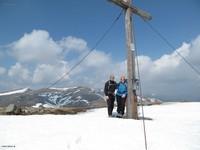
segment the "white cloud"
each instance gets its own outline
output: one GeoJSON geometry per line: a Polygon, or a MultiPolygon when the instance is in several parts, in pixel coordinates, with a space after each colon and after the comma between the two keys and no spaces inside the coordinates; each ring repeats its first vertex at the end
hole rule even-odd
{"type": "Polygon", "coordinates": [[[84,40],[83,39],[70,36],[63,38],[62,40],[58,42],[59,44],[63,49],[63,50],[68,52],[71,51],[75,51],[80,52],[84,51],[88,49],[87,44],[88,43],[84,40]]]}
{"type": "Polygon", "coordinates": [[[53,62],[57,60],[62,50],[57,44],[50,36],[48,32],[43,30],[34,30],[30,33],[23,34],[25,35],[17,41],[12,44],[11,47],[12,51],[11,52],[13,56],[17,59],[17,61],[24,63],[24,62],[33,63],[37,62],[38,63],[49,63],[53,62]]]}
{"type": "Polygon", "coordinates": [[[0,67],[0,75],[2,75],[6,73],[6,69],[2,67],[0,67]]]}
{"type": "Polygon", "coordinates": [[[188,56],[188,60],[193,64],[199,67],[200,67],[199,55],[200,53],[200,34],[190,45],[191,52],[190,52],[188,56]]]}
{"type": "Polygon", "coordinates": [[[120,76],[126,74],[125,69],[126,71],[126,61],[118,62],[113,61],[109,54],[96,50],[94,51],[93,51],[83,63],[77,68],[72,72],[72,79],[74,84],[78,85],[82,85],[91,87],[96,88],[102,88],[104,87],[104,83],[109,79],[110,74],[114,74],[115,75],[117,80],[119,80],[120,76]]]}
{"type": "Polygon", "coordinates": [[[101,51],[95,50],[91,53],[90,54],[85,60],[84,63],[87,67],[103,67],[110,64],[112,60],[110,56],[107,54],[101,51]]]}
{"type": "MultiPolygon", "coordinates": [[[[33,77],[33,83],[41,83],[39,84],[44,83],[42,84],[46,83],[48,84],[52,83],[62,77],[69,69],[67,63],[63,61],[60,61],[53,65],[49,64],[42,64],[38,65],[34,72],[33,77]]],[[[68,78],[68,76],[66,76],[63,80],[69,79],[68,78]]]]}
{"type": "MultiPolygon", "coordinates": [[[[33,85],[37,87],[44,87],[52,83],[58,79],[75,64],[87,53],[89,49],[85,40],[80,38],[69,36],[57,41],[53,40],[47,31],[41,30],[33,30],[33,32],[25,34],[24,36],[17,41],[10,44],[10,52],[18,62],[8,70],[8,75],[12,82],[16,79],[26,82],[32,82],[33,85]],[[75,56],[71,57],[71,52],[75,52],[75,56]]],[[[158,59],[154,60],[147,56],[139,56],[139,60],[141,75],[141,79],[143,84],[144,94],[150,96],[152,95],[168,99],[198,99],[200,85],[200,79],[184,62],[175,51],[170,54],[165,54],[158,59]]],[[[126,69],[127,67],[126,60],[115,62],[111,55],[99,50],[94,50],[77,68],[72,71],[70,75],[60,82],[59,82],[58,86],[81,85],[102,88],[105,82],[108,78],[110,74],[114,73],[118,81],[121,74],[126,74],[126,69]]],[[[199,49],[200,45],[200,36],[196,38],[196,39],[189,43],[184,43],[176,50],[180,53],[197,68],[200,69],[200,58],[199,60],[200,53],[199,49]]],[[[0,74],[5,76],[7,70],[1,67],[0,70],[0,74]]]]}
{"type": "MultiPolygon", "coordinates": [[[[198,89],[200,88],[200,84],[198,84],[200,81],[200,77],[189,67],[188,66],[176,52],[174,50],[174,52],[170,54],[164,55],[158,59],[153,61],[152,59],[147,56],[139,56],[140,67],[143,84],[144,92],[147,95],[151,95],[153,94],[160,97],[173,100],[173,99],[186,100],[191,98],[192,99],[200,99],[200,96],[198,96],[198,89]]],[[[198,38],[190,43],[183,43],[181,47],[177,49],[178,52],[188,60],[193,63],[194,66],[198,69],[200,69],[200,59],[195,61],[196,63],[193,62],[197,55],[199,56],[200,55],[199,46],[200,42],[200,38],[198,36],[198,38]]]]}
{"type": "MultiPolygon", "coordinates": [[[[154,70],[152,71],[159,72],[165,73],[165,71],[168,71],[173,70],[173,69],[178,67],[179,66],[182,59],[176,52],[171,53],[173,54],[164,55],[159,59],[155,61],[154,62],[154,70]]],[[[185,43],[183,43],[183,44],[178,50],[177,48],[177,52],[179,52],[182,56],[187,57],[189,53],[190,48],[189,50],[190,45],[185,43]]]]}
{"type": "Polygon", "coordinates": [[[24,67],[19,63],[14,64],[16,65],[11,66],[11,67],[8,72],[9,77],[12,77],[13,79],[17,79],[17,81],[21,80],[25,81],[29,81],[30,79],[30,74],[29,70],[24,67]]]}
{"type": "MultiPolygon", "coordinates": [[[[150,96],[153,94],[159,97],[169,99],[182,99],[184,98],[189,99],[193,99],[198,98],[198,92],[195,90],[190,90],[194,88],[196,89],[200,87],[196,83],[198,79],[195,74],[183,61],[177,54],[175,51],[170,54],[166,54],[156,60],[152,60],[149,56],[139,56],[140,63],[140,67],[144,90],[144,94],[150,96]],[[184,90],[189,92],[183,92],[184,90]]],[[[79,85],[85,85],[93,87],[103,87],[104,82],[108,79],[108,76],[112,73],[114,73],[118,81],[121,74],[126,74],[126,61],[118,62],[113,61],[110,55],[105,53],[101,51],[95,50],[88,57],[81,65],[78,69],[74,70],[72,74],[72,79],[71,83],[79,85]]],[[[191,61],[199,55],[198,46],[200,42],[200,38],[198,38],[190,43],[185,43],[179,48],[176,50],[189,60],[191,61]]],[[[200,64],[199,60],[197,59],[195,64],[200,64]]],[[[198,65],[195,66],[198,67],[198,65]]]]}

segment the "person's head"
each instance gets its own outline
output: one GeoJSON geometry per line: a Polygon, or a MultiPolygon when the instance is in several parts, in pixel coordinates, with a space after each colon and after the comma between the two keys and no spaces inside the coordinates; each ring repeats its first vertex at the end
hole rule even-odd
{"type": "Polygon", "coordinates": [[[124,75],[123,75],[120,77],[120,81],[124,83],[126,79],[124,75]]]}
{"type": "Polygon", "coordinates": [[[112,73],[110,76],[110,80],[113,81],[115,80],[115,77],[112,73]]]}

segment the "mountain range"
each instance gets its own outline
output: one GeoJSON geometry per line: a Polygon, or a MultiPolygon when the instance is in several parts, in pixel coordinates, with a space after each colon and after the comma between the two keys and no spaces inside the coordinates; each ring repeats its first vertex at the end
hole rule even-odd
{"type": "MultiPolygon", "coordinates": [[[[81,107],[88,108],[105,107],[106,103],[104,97],[103,90],[96,90],[86,87],[69,87],[67,88],[46,88],[34,90],[28,88],[12,91],[1,93],[0,94],[0,105],[1,107],[5,107],[9,105],[10,104],[14,104],[18,106],[34,107],[38,108],[39,107],[57,108],[64,107],[81,107]]],[[[151,98],[142,98],[142,101],[140,97],[138,97],[139,103],[143,102],[144,105],[159,104],[161,103],[161,101],[157,99],[151,98]]]]}
{"type": "Polygon", "coordinates": [[[70,87],[68,88],[54,88],[46,89],[48,88],[43,89],[33,90],[28,88],[9,92],[0,93],[0,106],[5,107],[3,106],[7,106],[10,104],[14,104],[18,106],[47,107],[97,107],[106,106],[106,104],[101,92],[100,91],[96,91],[90,88],[84,87],[70,87]]]}

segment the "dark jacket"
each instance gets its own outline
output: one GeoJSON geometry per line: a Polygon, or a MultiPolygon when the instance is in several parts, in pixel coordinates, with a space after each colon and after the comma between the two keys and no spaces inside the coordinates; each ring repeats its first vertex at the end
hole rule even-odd
{"type": "Polygon", "coordinates": [[[110,95],[114,95],[115,90],[117,87],[117,83],[114,81],[109,80],[109,81],[106,82],[104,88],[104,93],[106,96],[110,95]]]}

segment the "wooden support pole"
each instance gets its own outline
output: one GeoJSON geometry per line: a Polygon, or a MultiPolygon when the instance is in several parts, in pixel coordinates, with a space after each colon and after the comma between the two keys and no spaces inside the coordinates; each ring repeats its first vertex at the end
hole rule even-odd
{"type": "Polygon", "coordinates": [[[127,54],[127,68],[128,86],[128,92],[127,103],[126,108],[127,118],[138,119],[137,103],[136,88],[135,69],[135,41],[133,29],[132,18],[132,13],[134,13],[139,16],[143,18],[141,19],[147,20],[151,20],[152,18],[150,14],[136,7],[132,6],[132,0],[107,0],[119,6],[125,10],[125,26],[126,36],[127,54]]]}
{"type": "MultiPolygon", "coordinates": [[[[137,100],[135,92],[135,56],[135,44],[133,36],[132,16],[132,12],[130,7],[125,10],[125,26],[126,36],[127,54],[127,68],[128,86],[128,91],[127,104],[126,108],[127,118],[131,118],[136,119],[138,118],[137,107],[137,100]]],[[[127,0],[130,6],[131,4],[131,0],[127,0]]]]}

